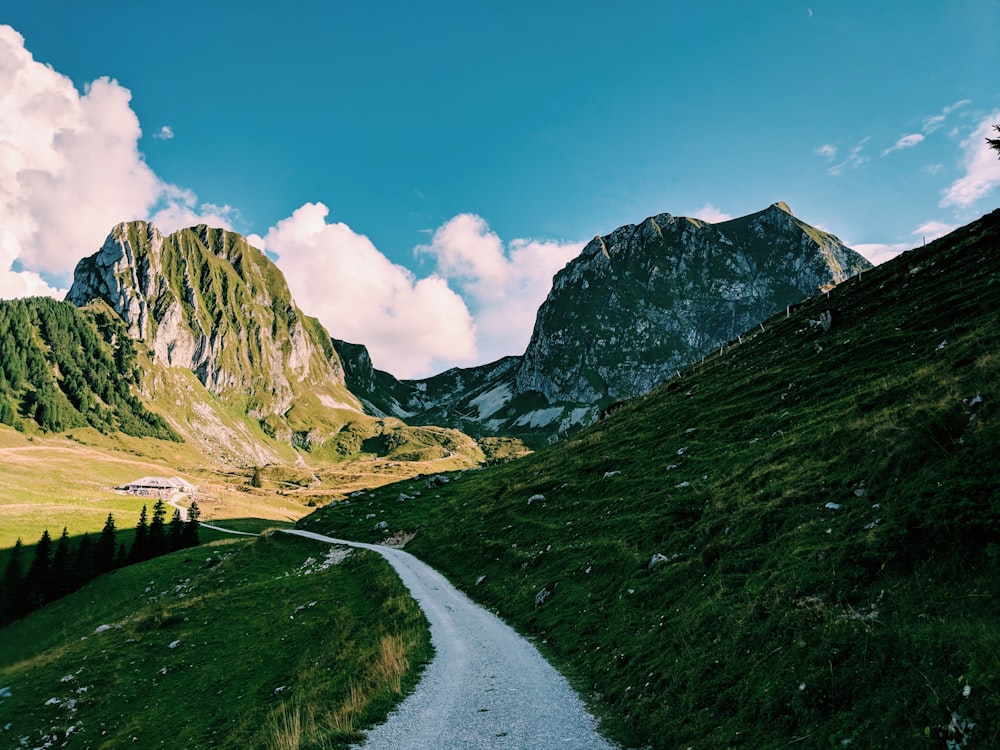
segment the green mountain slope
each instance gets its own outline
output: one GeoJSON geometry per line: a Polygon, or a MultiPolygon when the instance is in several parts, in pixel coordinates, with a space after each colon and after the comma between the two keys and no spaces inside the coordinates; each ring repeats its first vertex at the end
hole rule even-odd
{"type": "Polygon", "coordinates": [[[626,402],[611,415],[553,448],[504,466],[461,474],[432,489],[409,482],[313,513],[300,526],[368,542],[401,532],[417,534],[407,547],[540,643],[604,715],[606,729],[630,746],[659,748],[900,747],[1000,747],[1000,427],[996,409],[1000,393],[999,216],[998,212],[777,314],[642,398],[626,402]],[[372,528],[371,513],[389,528],[372,528]]]}
{"type": "Polygon", "coordinates": [[[26,430],[29,426],[55,432],[89,425],[105,433],[123,432],[129,435],[178,440],[177,436],[160,416],[149,411],[136,395],[141,378],[136,351],[120,320],[99,310],[81,311],[69,304],[48,298],[34,298],[23,300],[0,300],[0,423],[26,430]]]}
{"type": "Polygon", "coordinates": [[[397,418],[375,419],[363,412],[361,401],[346,387],[342,363],[325,328],[296,307],[281,273],[265,255],[236,233],[199,225],[163,236],[154,225],[138,221],[116,225],[99,251],[78,263],[67,301],[106,316],[118,317],[141,355],[141,390],[148,403],[168,420],[176,432],[196,446],[210,463],[240,466],[310,462],[321,466],[358,458],[421,462],[449,459],[468,466],[482,459],[482,453],[468,437],[454,430],[409,428],[397,418]]]}

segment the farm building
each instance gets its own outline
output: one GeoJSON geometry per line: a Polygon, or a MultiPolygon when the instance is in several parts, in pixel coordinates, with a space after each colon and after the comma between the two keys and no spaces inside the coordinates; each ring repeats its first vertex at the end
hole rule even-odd
{"type": "Polygon", "coordinates": [[[147,476],[129,483],[122,488],[132,494],[145,496],[168,497],[176,493],[191,495],[196,494],[198,488],[180,477],[169,477],[147,476]]]}

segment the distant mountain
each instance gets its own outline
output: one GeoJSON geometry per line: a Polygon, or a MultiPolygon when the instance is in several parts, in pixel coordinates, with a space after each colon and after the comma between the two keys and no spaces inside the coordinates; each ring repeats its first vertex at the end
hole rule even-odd
{"type": "Polygon", "coordinates": [[[531,340],[523,356],[510,357],[480,367],[455,369],[427,379],[400,381],[374,370],[364,348],[334,341],[344,365],[348,387],[362,397],[368,409],[422,423],[448,424],[474,434],[514,434],[536,443],[593,421],[611,403],[643,394],[677,371],[743,333],[773,313],[870,268],[871,264],[836,238],[794,217],[786,204],[778,202],[761,212],[717,224],[662,213],[596,238],[555,277],[551,291],[538,312],[531,340]]]}
{"type": "Polygon", "coordinates": [[[364,413],[361,401],[346,387],[343,368],[327,332],[318,321],[303,314],[293,301],[281,272],[267,257],[238,234],[201,225],[163,236],[153,224],[139,221],[116,225],[97,254],[79,261],[67,301],[89,309],[108,310],[123,321],[126,332],[147,354],[141,388],[154,407],[164,415],[177,433],[199,444],[208,455],[223,463],[245,465],[296,460],[294,448],[338,460],[363,452],[386,456],[416,456],[424,459],[461,452],[482,458],[472,441],[455,431],[422,430],[420,436],[397,419],[380,419],[364,413]],[[192,376],[213,398],[204,398],[202,389],[193,387],[192,376]]]}
{"type": "MultiPolygon", "coordinates": [[[[871,266],[834,237],[796,219],[785,204],[777,203],[758,213],[718,224],[661,214],[595,239],[555,277],[552,289],[539,310],[531,340],[524,354],[471,368],[456,368],[425,379],[402,381],[374,368],[365,346],[333,339],[318,321],[299,311],[277,266],[239,234],[202,225],[164,236],[148,222],[118,224],[97,253],[79,262],[67,300],[98,321],[119,320],[121,330],[104,336],[109,348],[126,335],[135,345],[136,388],[169,434],[193,442],[215,462],[241,466],[301,461],[301,451],[331,462],[362,454],[416,461],[461,454],[473,462],[484,455],[468,437],[514,436],[536,446],[590,423],[609,405],[641,394],[774,313],[871,266]]],[[[30,392],[11,399],[22,415],[31,419],[30,392]]],[[[52,362],[53,383],[59,387],[72,377],[52,362]]],[[[115,422],[87,414],[85,408],[69,422],[115,422]]],[[[123,416],[137,430],[147,417],[123,416]]],[[[61,401],[57,413],[70,414],[61,401]]]]}

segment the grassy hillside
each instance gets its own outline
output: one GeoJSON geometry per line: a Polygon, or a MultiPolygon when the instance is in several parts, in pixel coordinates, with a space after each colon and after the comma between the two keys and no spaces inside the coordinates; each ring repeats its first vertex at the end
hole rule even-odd
{"type": "Polygon", "coordinates": [[[450,475],[451,482],[403,482],[318,511],[299,524],[314,530],[370,542],[403,531],[417,534],[407,547],[540,643],[605,717],[605,729],[630,746],[659,748],[900,747],[1000,747],[1000,516],[998,396],[1000,392],[1000,269],[1000,211],[777,315],[641,399],[623,404],[609,417],[554,448],[497,468],[450,475]]]}
{"type": "Polygon", "coordinates": [[[379,556],[353,551],[344,558],[339,550],[312,541],[277,533],[251,541],[222,541],[116,571],[0,631],[0,687],[9,688],[10,696],[0,699],[0,742],[4,747],[37,746],[123,747],[336,748],[358,738],[358,728],[383,718],[392,704],[412,685],[431,651],[426,622],[388,565],[379,556]]]}

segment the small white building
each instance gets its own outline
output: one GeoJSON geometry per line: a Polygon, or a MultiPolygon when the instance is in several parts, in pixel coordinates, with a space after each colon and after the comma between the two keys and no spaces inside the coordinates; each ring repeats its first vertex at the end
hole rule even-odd
{"type": "Polygon", "coordinates": [[[180,477],[169,477],[147,476],[127,484],[122,489],[134,495],[161,497],[165,498],[177,493],[189,495],[195,495],[198,488],[180,477]]]}

